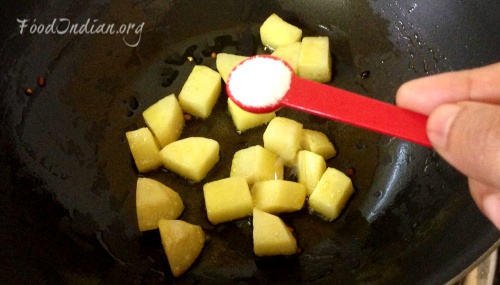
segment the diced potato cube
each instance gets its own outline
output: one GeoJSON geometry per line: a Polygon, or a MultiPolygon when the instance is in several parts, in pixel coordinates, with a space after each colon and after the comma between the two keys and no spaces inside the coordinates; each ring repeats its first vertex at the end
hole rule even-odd
{"type": "Polygon", "coordinates": [[[294,43],[284,46],[282,46],[276,49],[271,55],[282,59],[289,64],[292,68],[295,74],[298,74],[298,63],[300,55],[302,44],[301,42],[294,42],[294,43]]]}
{"type": "Polygon", "coordinates": [[[283,179],[284,171],[284,166],[282,161],[279,156],[261,146],[256,145],[236,152],[233,157],[230,175],[232,177],[239,176],[244,177],[249,185],[253,184],[260,181],[279,179],[283,179]]]}
{"type": "Polygon", "coordinates": [[[159,149],[151,132],[148,128],[143,128],[136,130],[127,132],[126,135],[127,140],[133,157],[137,168],[139,172],[143,173],[154,170],[160,167],[162,164],[161,158],[159,154],[159,149]]]}
{"type": "Polygon", "coordinates": [[[185,123],[182,110],[177,99],[173,93],[160,100],[148,108],[142,113],[146,124],[154,135],[158,143],[160,148],[178,139],[180,136],[185,123]]]}
{"type": "Polygon", "coordinates": [[[216,67],[224,82],[227,83],[227,79],[230,73],[239,63],[248,58],[248,57],[244,56],[224,53],[219,53],[218,55],[217,53],[216,63],[216,67]]]}
{"type": "Polygon", "coordinates": [[[330,82],[332,75],[332,60],[329,47],[329,41],[328,37],[304,37],[302,40],[302,46],[298,63],[298,76],[311,80],[323,83],[330,82]]]}
{"type": "Polygon", "coordinates": [[[200,137],[191,137],[176,141],[168,145],[161,150],[160,154],[164,167],[182,176],[192,180],[195,182],[199,182],[207,175],[210,170],[219,160],[219,145],[217,141],[211,139],[200,137]]]}
{"type": "Polygon", "coordinates": [[[298,182],[306,186],[307,190],[307,196],[311,195],[321,177],[326,170],[326,163],[323,157],[315,153],[306,150],[302,150],[298,152],[297,163],[297,174],[298,182]]]}
{"type": "Polygon", "coordinates": [[[297,243],[295,238],[290,230],[284,222],[279,217],[261,210],[254,208],[253,213],[253,233],[254,251],[255,255],[259,256],[292,255],[297,253],[297,243]]]}
{"type": "Polygon", "coordinates": [[[204,196],[208,219],[213,224],[217,224],[233,220],[242,218],[251,214],[253,207],[252,199],[248,185],[246,181],[243,177],[231,177],[205,184],[203,188],[204,196]]]}
{"type": "Polygon", "coordinates": [[[158,181],[148,178],[138,178],[136,189],[136,208],[139,230],[144,231],[150,230],[158,228],[158,221],[162,219],[175,219],[180,216],[184,209],[184,205],[178,193],[158,181]]]}
{"type": "Polygon", "coordinates": [[[322,176],[315,189],[309,198],[308,202],[311,209],[320,214],[329,220],[335,220],[340,214],[345,205],[354,191],[351,179],[342,172],[333,168],[328,168],[322,176]]]}
{"type": "Polygon", "coordinates": [[[205,235],[202,228],[200,226],[191,224],[180,220],[160,220],[158,223],[162,244],[170,267],[173,275],[177,277],[183,274],[194,263],[204,247],[205,241],[205,235]]]}
{"type": "Polygon", "coordinates": [[[295,26],[288,23],[281,18],[275,14],[273,14],[267,18],[260,28],[260,34],[262,43],[266,46],[276,49],[281,46],[288,45],[294,42],[299,42],[302,37],[302,30],[295,26]]]}
{"type": "Polygon", "coordinates": [[[277,154],[284,159],[285,165],[292,166],[295,162],[296,156],[299,149],[302,135],[303,125],[296,121],[282,117],[276,117],[270,122],[265,131],[263,136],[264,146],[267,149],[277,154]]]}
{"type": "Polygon", "coordinates": [[[197,117],[205,119],[209,116],[221,92],[221,77],[219,73],[206,66],[196,65],[192,71],[184,85],[179,95],[179,102],[183,110],[188,113],[197,117]]]}
{"type": "Polygon", "coordinates": [[[249,112],[244,110],[238,106],[228,97],[228,108],[232,118],[234,124],[238,131],[242,132],[249,129],[256,127],[269,122],[276,116],[275,112],[259,114],[249,112]]]}
{"type": "Polygon", "coordinates": [[[308,129],[304,129],[302,133],[301,143],[300,145],[302,149],[311,151],[324,157],[325,160],[332,158],[336,155],[336,149],[332,143],[324,133],[317,131],[308,129]]]}
{"type": "Polygon", "coordinates": [[[251,190],[251,193],[255,207],[269,213],[276,214],[287,212],[291,212],[301,210],[304,204],[306,196],[306,187],[300,183],[282,180],[271,180],[267,181],[262,181],[254,184],[251,190]]]}

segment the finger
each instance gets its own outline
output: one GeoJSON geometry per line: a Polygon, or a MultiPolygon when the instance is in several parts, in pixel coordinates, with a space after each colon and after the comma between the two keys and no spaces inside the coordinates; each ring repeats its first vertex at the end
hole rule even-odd
{"type": "Polygon", "coordinates": [[[427,126],[427,131],[429,139],[438,153],[453,166],[469,177],[496,188],[500,188],[500,106],[473,102],[460,102],[462,103],[446,104],[438,107],[430,114],[427,126]]]}
{"type": "Polygon", "coordinates": [[[397,92],[396,97],[396,104],[402,107],[427,115],[431,113],[436,107],[442,104],[463,101],[473,101],[497,104],[500,104],[500,63],[494,64],[479,68],[454,72],[450,72],[423,78],[412,80],[402,85],[397,92]]]}
{"type": "Polygon", "coordinates": [[[500,230],[500,189],[494,188],[490,186],[484,184],[473,179],[469,179],[469,186],[472,197],[476,203],[483,214],[500,230]]]}

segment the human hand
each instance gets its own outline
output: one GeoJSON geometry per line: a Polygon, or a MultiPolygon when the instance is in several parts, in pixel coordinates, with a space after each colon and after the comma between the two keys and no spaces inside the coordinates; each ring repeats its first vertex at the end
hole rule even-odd
{"type": "Polygon", "coordinates": [[[468,177],[470,192],[475,202],[486,217],[491,220],[496,227],[500,230],[500,62],[492,65],[470,70],[446,73],[410,81],[402,85],[399,89],[396,96],[396,104],[400,106],[429,116],[427,127],[427,134],[435,150],[447,161],[458,170],[468,177]]]}

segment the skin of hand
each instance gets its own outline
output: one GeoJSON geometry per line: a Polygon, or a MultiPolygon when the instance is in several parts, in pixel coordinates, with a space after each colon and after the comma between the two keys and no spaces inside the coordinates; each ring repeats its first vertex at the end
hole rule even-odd
{"type": "Polygon", "coordinates": [[[474,69],[446,73],[413,80],[402,85],[397,92],[396,105],[430,116],[427,123],[427,134],[435,150],[447,161],[458,170],[468,177],[470,192],[482,213],[500,230],[500,63],[490,65],[474,69]]]}

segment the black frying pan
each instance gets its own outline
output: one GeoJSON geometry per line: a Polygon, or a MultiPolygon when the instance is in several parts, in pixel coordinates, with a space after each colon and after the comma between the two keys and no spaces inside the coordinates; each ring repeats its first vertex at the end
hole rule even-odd
{"type": "MultiPolygon", "coordinates": [[[[397,87],[406,80],[436,73],[479,66],[500,61],[499,1],[277,1],[53,1],[32,2],[20,0],[2,2],[0,112],[1,124],[0,171],[0,277],[4,283],[57,284],[157,284],[212,284],[314,283],[319,284],[441,284],[455,281],[486,253],[497,245],[500,234],[479,212],[470,198],[466,180],[429,149],[338,123],[283,109],[279,114],[299,120],[308,128],[324,131],[336,144],[340,154],[328,164],[344,171],[354,166],[356,192],[340,219],[329,223],[304,211],[282,217],[295,231],[303,253],[291,258],[254,258],[252,251],[251,225],[247,219],[214,227],[208,222],[203,207],[202,184],[193,185],[164,170],[146,174],[178,190],[187,205],[182,219],[202,226],[209,238],[200,259],[179,279],[172,278],[157,232],[138,233],[135,214],[135,183],[138,176],[124,136],[126,131],[145,126],[140,112],[164,96],[178,92],[194,64],[215,65],[210,53],[227,52],[248,55],[263,51],[258,38],[258,26],[273,12],[303,29],[306,35],[322,35],[330,37],[334,64],[333,85],[392,103],[397,87]],[[66,18],[74,24],[96,19],[101,23],[145,23],[138,46],[132,49],[125,42],[134,43],[138,38],[115,35],[21,34],[18,20],[36,19],[37,23],[49,24],[55,19],[66,18]],[[44,87],[37,84],[39,75],[47,81],[44,87]],[[25,95],[26,88],[32,88],[33,95],[25,95]]],[[[228,177],[232,152],[261,142],[262,127],[238,135],[234,130],[222,95],[210,120],[189,121],[182,136],[203,135],[221,142],[221,161],[203,182],[228,177]]]]}

